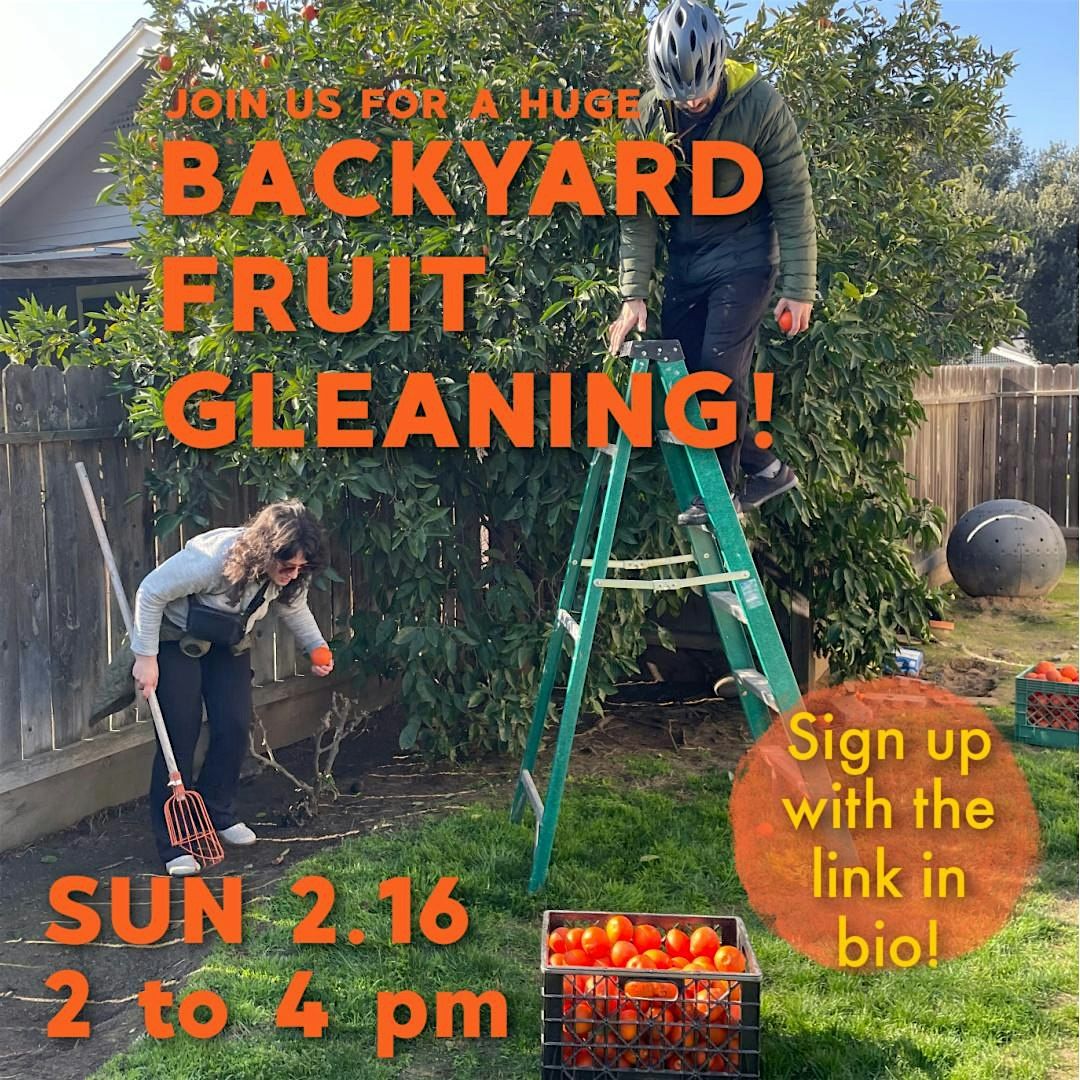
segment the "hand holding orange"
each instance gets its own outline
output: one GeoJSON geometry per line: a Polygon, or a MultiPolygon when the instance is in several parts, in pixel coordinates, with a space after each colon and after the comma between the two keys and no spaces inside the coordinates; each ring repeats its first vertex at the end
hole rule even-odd
{"type": "Polygon", "coordinates": [[[324,667],[332,665],[333,661],[333,655],[329,647],[323,645],[317,647],[311,651],[310,656],[311,661],[314,666],[324,667]]]}

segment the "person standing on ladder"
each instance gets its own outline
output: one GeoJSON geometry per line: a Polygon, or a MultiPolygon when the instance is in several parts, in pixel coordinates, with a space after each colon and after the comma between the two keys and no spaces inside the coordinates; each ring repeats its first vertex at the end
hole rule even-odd
{"type": "MultiPolygon", "coordinates": [[[[649,31],[646,48],[648,65],[655,87],[644,95],[630,132],[639,139],[667,132],[674,136],[676,153],[689,163],[694,140],[728,140],[751,148],[760,161],[763,173],[763,192],[747,210],[726,216],[692,215],[690,168],[678,168],[671,195],[679,213],[671,221],[660,336],[681,341],[688,371],[719,371],[731,379],[739,420],[736,442],[717,451],[737,512],[752,508],[797,486],[794,470],[744,436],[749,408],[749,387],[758,329],[779,275],[781,297],[773,310],[777,319],[790,312],[789,337],[808,329],[816,289],[816,228],[807,163],[792,114],[779,93],[751,66],[731,59],[729,39],[713,9],[693,0],[674,0],[658,16],[649,31]]],[[[635,216],[622,217],[619,278],[624,306],[608,330],[609,349],[616,355],[630,332],[646,330],[649,285],[655,265],[658,229],[655,215],[647,209],[635,216]]],[[[715,162],[714,194],[719,197],[733,194],[742,185],[742,172],[736,163],[722,159],[715,162]]],[[[697,496],[677,520],[685,526],[707,523],[705,503],[697,496]]]]}

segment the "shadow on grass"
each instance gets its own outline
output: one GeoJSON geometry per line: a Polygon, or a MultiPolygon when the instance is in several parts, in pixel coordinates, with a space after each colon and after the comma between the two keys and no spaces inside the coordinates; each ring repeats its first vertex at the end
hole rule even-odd
{"type": "Polygon", "coordinates": [[[871,1080],[902,1077],[906,1080],[942,1078],[954,1075],[955,1062],[935,1061],[909,1039],[900,1037],[873,1042],[863,1039],[855,1040],[842,1033],[813,1030],[800,1034],[762,1033],[762,1080],[871,1080]]]}

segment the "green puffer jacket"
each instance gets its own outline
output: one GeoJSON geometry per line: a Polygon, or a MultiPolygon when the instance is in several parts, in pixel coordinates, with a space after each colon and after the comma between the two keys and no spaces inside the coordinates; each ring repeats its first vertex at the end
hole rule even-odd
{"type": "MultiPolygon", "coordinates": [[[[816,293],[816,228],[808,170],[794,119],[782,97],[752,66],[728,59],[725,63],[727,94],[703,138],[731,141],[750,147],[763,165],[763,194],[748,209],[735,215],[693,216],[690,212],[690,169],[681,159],[671,193],[680,215],[670,218],[668,275],[690,285],[739,270],[780,264],[779,291],[782,297],[798,301],[813,301],[816,293]]],[[[646,298],[655,265],[658,221],[650,207],[635,216],[620,218],[620,287],[624,299],[646,298]]],[[[662,138],[666,130],[674,130],[673,106],[650,91],[641,97],[640,117],[627,125],[632,138],[662,138]]],[[[742,170],[729,160],[715,162],[714,193],[718,196],[733,194],[742,184],[742,170]]]]}

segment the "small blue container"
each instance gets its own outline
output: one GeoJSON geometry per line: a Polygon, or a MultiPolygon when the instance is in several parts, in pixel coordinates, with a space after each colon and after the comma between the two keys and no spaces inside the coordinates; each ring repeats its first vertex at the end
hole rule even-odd
{"type": "Polygon", "coordinates": [[[924,656],[921,650],[909,648],[900,648],[896,650],[893,661],[897,674],[915,677],[921,673],[924,662],[924,656]]]}

